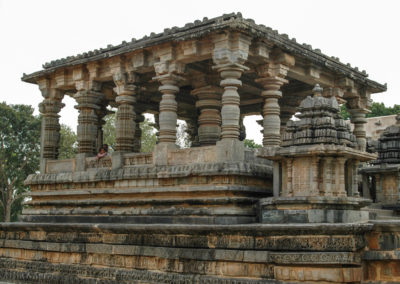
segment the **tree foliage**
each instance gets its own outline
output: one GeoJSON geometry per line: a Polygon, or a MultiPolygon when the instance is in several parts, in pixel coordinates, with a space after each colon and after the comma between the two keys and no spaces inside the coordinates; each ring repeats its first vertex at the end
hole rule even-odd
{"type": "Polygon", "coordinates": [[[40,118],[33,115],[33,108],[27,105],[8,105],[4,102],[0,104],[0,200],[0,219],[7,222],[16,220],[17,216],[22,210],[23,193],[29,189],[23,183],[29,174],[33,173],[38,170],[39,166],[40,148],[40,118]]]}
{"type": "Polygon", "coordinates": [[[74,158],[77,152],[77,136],[75,132],[68,126],[64,124],[61,124],[60,133],[60,142],[59,155],[59,159],[67,159],[74,158]]]}
{"type": "Polygon", "coordinates": [[[187,132],[187,125],[185,121],[179,120],[178,121],[178,125],[176,129],[176,144],[181,148],[189,148],[191,145],[191,141],[189,140],[189,136],[187,132]]]}
{"type": "MultiPolygon", "coordinates": [[[[371,111],[370,113],[366,114],[366,117],[374,117],[392,115],[400,113],[400,105],[395,104],[393,107],[387,107],[382,103],[377,102],[373,102],[370,109],[371,111]]],[[[340,113],[343,119],[349,119],[351,116],[346,106],[347,105],[342,105],[340,109],[340,113]]]]}
{"type": "Polygon", "coordinates": [[[149,119],[146,118],[140,125],[141,131],[142,129],[141,146],[141,152],[152,152],[156,143],[157,139],[155,127],[154,129],[153,124],[149,119]]]}
{"type": "Polygon", "coordinates": [[[105,123],[103,126],[103,143],[109,145],[109,149],[115,149],[116,139],[116,130],[115,132],[116,126],[116,113],[113,113],[106,115],[104,119],[105,123]]]}
{"type": "Polygon", "coordinates": [[[340,114],[342,118],[342,119],[346,120],[350,119],[350,113],[349,113],[345,104],[344,104],[340,106],[340,114]]]}
{"type": "MultiPolygon", "coordinates": [[[[61,128],[60,132],[61,136],[60,140],[59,159],[73,158],[75,156],[77,149],[77,137],[74,131],[69,127],[65,125],[61,125],[61,128]]],[[[141,152],[152,152],[157,140],[156,131],[153,124],[150,120],[146,118],[140,125],[142,131],[141,146],[141,152]]],[[[116,137],[116,114],[110,114],[105,117],[106,124],[103,127],[103,139],[104,143],[109,145],[109,150],[115,149],[116,137]]]]}
{"type": "Polygon", "coordinates": [[[396,114],[400,113],[400,105],[396,105],[396,104],[392,107],[386,107],[384,104],[384,103],[373,102],[371,106],[371,112],[366,115],[366,117],[371,117],[384,116],[396,114]]]}
{"type": "Polygon", "coordinates": [[[244,142],[244,146],[247,148],[254,149],[263,147],[262,146],[262,145],[255,143],[255,141],[251,139],[244,139],[243,142],[244,142]]]}

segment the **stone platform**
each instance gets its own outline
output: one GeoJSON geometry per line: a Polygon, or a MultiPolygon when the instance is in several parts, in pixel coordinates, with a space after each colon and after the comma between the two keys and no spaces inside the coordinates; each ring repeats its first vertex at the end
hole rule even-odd
{"type": "Polygon", "coordinates": [[[196,224],[236,224],[258,222],[258,199],[272,195],[272,167],[269,161],[254,157],[254,152],[245,150],[241,161],[216,162],[217,146],[210,146],[193,149],[172,150],[168,152],[172,160],[166,165],[154,165],[153,154],[135,154],[113,155],[97,162],[92,158],[86,158],[84,172],[76,169],[77,159],[47,162],[47,173],[30,175],[26,182],[31,187],[29,207],[24,209],[20,220],[30,222],[72,222],[85,223],[89,222],[100,223],[173,223],[196,224]],[[116,161],[120,161],[119,167],[116,161]]]}
{"type": "MultiPolygon", "coordinates": [[[[360,283],[365,273],[362,266],[364,251],[369,244],[364,234],[373,232],[374,224],[353,224],[271,225],[259,224],[237,225],[174,225],[84,224],[48,224],[17,223],[17,224],[0,224],[0,234],[3,241],[0,251],[0,278],[9,280],[32,281],[37,283],[278,283],[282,281],[303,281],[310,283],[315,280],[331,283],[360,283]]],[[[375,260],[380,253],[371,252],[368,257],[375,260]]]]}
{"type": "Polygon", "coordinates": [[[369,220],[369,213],[370,212],[359,210],[372,202],[368,199],[351,197],[327,197],[316,196],[312,197],[298,197],[294,198],[282,197],[261,199],[260,202],[260,221],[264,223],[274,224],[279,223],[344,223],[365,222],[369,220]]]}

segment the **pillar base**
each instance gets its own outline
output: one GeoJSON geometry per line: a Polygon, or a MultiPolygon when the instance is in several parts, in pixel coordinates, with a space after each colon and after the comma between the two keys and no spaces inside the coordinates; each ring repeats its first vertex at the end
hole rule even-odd
{"type": "Polygon", "coordinates": [[[260,207],[260,221],[263,223],[275,224],[282,223],[342,223],[365,222],[369,221],[369,212],[360,210],[363,207],[371,203],[371,200],[362,198],[346,197],[280,197],[278,198],[269,198],[261,199],[259,203],[260,207]]]}
{"type": "Polygon", "coordinates": [[[79,153],[75,155],[76,159],[76,171],[86,171],[86,158],[89,157],[94,156],[87,153],[79,153]]]}
{"type": "Polygon", "coordinates": [[[216,143],[217,147],[217,161],[219,162],[230,161],[244,161],[245,155],[245,149],[244,144],[243,142],[236,139],[234,139],[226,138],[221,140],[216,143]]]}
{"type": "Polygon", "coordinates": [[[168,165],[168,151],[178,149],[178,147],[176,144],[172,143],[167,143],[163,142],[165,143],[160,143],[156,145],[155,146],[153,153],[153,164],[156,165],[168,165]]]}

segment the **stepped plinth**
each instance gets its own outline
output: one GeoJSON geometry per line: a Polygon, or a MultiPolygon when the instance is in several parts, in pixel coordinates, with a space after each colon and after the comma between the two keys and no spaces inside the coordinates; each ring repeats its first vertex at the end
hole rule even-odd
{"type": "Polygon", "coordinates": [[[218,146],[207,146],[188,149],[170,149],[165,152],[165,165],[157,165],[156,157],[158,153],[142,153],[123,154],[118,168],[112,155],[104,159],[86,158],[83,162],[85,171],[77,171],[77,159],[46,162],[46,173],[30,175],[26,182],[31,188],[29,206],[23,210],[22,221],[31,222],[123,223],[140,223],[229,224],[252,223],[257,222],[257,203],[260,198],[272,195],[272,169],[271,162],[254,156],[253,150],[235,149],[235,153],[242,159],[217,159],[219,151],[230,152],[218,146]]]}

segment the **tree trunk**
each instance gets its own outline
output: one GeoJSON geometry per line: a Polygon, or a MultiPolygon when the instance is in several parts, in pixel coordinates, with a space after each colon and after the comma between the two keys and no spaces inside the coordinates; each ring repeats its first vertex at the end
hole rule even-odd
{"type": "Polygon", "coordinates": [[[3,207],[4,218],[4,222],[10,222],[11,218],[11,206],[13,202],[12,198],[8,198],[13,195],[9,192],[8,193],[8,197],[7,195],[6,201],[3,207]]]}
{"type": "Polygon", "coordinates": [[[11,216],[11,203],[13,203],[9,200],[8,200],[3,211],[4,211],[4,222],[10,222],[11,216]]]}

